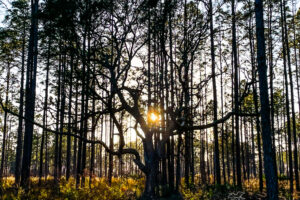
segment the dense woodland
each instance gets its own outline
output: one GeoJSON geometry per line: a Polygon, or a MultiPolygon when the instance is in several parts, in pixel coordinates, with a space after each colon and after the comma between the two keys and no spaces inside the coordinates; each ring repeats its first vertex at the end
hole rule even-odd
{"type": "Polygon", "coordinates": [[[0,32],[0,139],[0,199],[151,199],[165,198],[180,199],[298,199],[300,190],[299,176],[300,158],[300,110],[299,72],[300,60],[300,11],[295,0],[89,0],[14,0],[0,2],[3,11],[0,32]],[[112,191],[117,183],[122,196],[104,197],[107,191],[112,191]],[[52,190],[47,197],[35,196],[37,192],[52,190]],[[67,187],[78,196],[62,196],[67,187]],[[134,194],[128,195],[129,188],[123,188],[125,183],[134,187],[134,194]],[[94,192],[99,192],[94,196],[88,196],[94,192]],[[237,194],[241,197],[229,196],[237,194]]]}

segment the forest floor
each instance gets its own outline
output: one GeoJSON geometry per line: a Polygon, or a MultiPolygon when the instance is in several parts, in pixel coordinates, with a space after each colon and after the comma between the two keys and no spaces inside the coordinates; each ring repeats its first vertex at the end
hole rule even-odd
{"type": "MultiPolygon", "coordinates": [[[[111,186],[108,185],[106,178],[94,178],[90,184],[88,178],[86,178],[86,183],[84,187],[76,189],[75,184],[75,180],[72,178],[68,181],[62,178],[58,187],[55,187],[53,178],[50,178],[46,181],[43,180],[41,185],[38,184],[38,178],[31,178],[31,186],[28,192],[26,192],[22,189],[17,189],[14,185],[14,177],[8,177],[3,179],[0,189],[0,199],[7,200],[35,200],[39,199],[44,200],[133,200],[138,199],[141,197],[144,187],[144,178],[113,178],[111,186]]],[[[241,191],[236,190],[236,188],[229,184],[216,187],[214,186],[205,186],[205,187],[196,185],[191,187],[193,189],[188,189],[184,186],[180,188],[180,194],[174,194],[164,198],[159,198],[162,200],[175,200],[180,199],[187,200],[210,199],[218,200],[219,199],[234,199],[238,200],[247,199],[266,199],[265,191],[259,193],[259,183],[257,179],[251,179],[243,183],[243,190],[241,191]]],[[[290,199],[288,180],[279,180],[279,185],[280,199],[290,199]]],[[[295,192],[293,195],[294,199],[300,199],[300,194],[295,192]]],[[[182,185],[184,185],[184,181],[182,181],[182,185]]]]}

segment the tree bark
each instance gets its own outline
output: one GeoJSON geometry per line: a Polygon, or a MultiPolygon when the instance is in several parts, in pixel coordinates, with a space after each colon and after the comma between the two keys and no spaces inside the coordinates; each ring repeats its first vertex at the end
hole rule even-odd
{"type": "Polygon", "coordinates": [[[285,35],[286,33],[284,27],[284,21],[285,23],[284,16],[284,9],[282,0],[281,0],[280,4],[281,12],[281,19],[282,37],[283,57],[284,72],[285,88],[286,95],[285,99],[286,101],[286,105],[287,125],[288,145],[289,170],[290,188],[290,192],[292,195],[293,191],[293,164],[291,140],[291,131],[290,112],[289,98],[288,79],[287,74],[286,57],[287,53],[286,52],[288,47],[285,40],[285,35]]]}
{"type": "MultiPolygon", "coordinates": [[[[4,176],[4,171],[6,156],[6,145],[7,141],[6,140],[8,127],[7,126],[7,120],[8,114],[6,109],[4,112],[4,120],[3,131],[2,148],[0,172],[0,180],[2,183],[3,174],[4,176]]],[[[6,92],[5,90],[6,95],[5,99],[5,103],[6,107],[8,105],[8,101],[10,78],[10,63],[8,63],[7,66],[6,86],[6,92]]]]}
{"type": "MultiPolygon", "coordinates": [[[[71,122],[72,108],[72,98],[73,92],[72,94],[73,84],[73,60],[74,56],[72,52],[70,63],[70,68],[69,85],[69,97],[68,114],[68,131],[69,133],[67,137],[67,155],[66,162],[66,179],[69,180],[71,168],[71,136],[70,134],[72,130],[71,122]]],[[[74,153],[75,155],[75,152],[74,153]]]]}
{"type": "MultiPolygon", "coordinates": [[[[45,90],[44,106],[43,111],[43,126],[46,127],[47,114],[48,104],[48,95],[49,77],[50,57],[50,52],[51,42],[49,37],[49,39],[47,56],[46,73],[45,90]]],[[[41,185],[41,180],[43,173],[43,165],[44,145],[46,130],[43,129],[41,142],[40,153],[40,158],[39,175],[39,185],[41,185]]],[[[46,172],[46,169],[45,170],[46,172]]]]}
{"type": "MultiPolygon", "coordinates": [[[[214,43],[214,39],[213,20],[213,15],[212,0],[210,0],[209,2],[209,6],[210,26],[210,39],[212,66],[212,72],[211,77],[212,75],[213,89],[213,109],[213,117],[214,121],[216,121],[218,112],[217,111],[217,95],[216,80],[215,75],[216,77],[215,70],[215,58],[214,43]]],[[[214,140],[214,165],[216,176],[216,180],[218,185],[222,184],[221,183],[220,163],[219,155],[219,151],[218,132],[218,128],[216,123],[213,128],[214,140]]]]}
{"type": "Polygon", "coordinates": [[[262,133],[264,156],[264,165],[266,177],[268,199],[278,199],[278,185],[277,181],[276,170],[273,151],[272,147],[271,130],[270,109],[268,92],[267,71],[266,59],[265,50],[264,25],[263,14],[263,4],[262,0],[255,0],[255,7],[256,25],[257,47],[257,55],[258,67],[259,81],[260,95],[261,109],[262,129],[262,133]]]}
{"type": "MultiPolygon", "coordinates": [[[[23,140],[23,118],[21,117],[19,117],[18,126],[17,145],[16,152],[15,171],[15,181],[16,185],[19,185],[20,181],[21,165],[22,152],[23,140]]],[[[23,27],[22,44],[22,48],[21,75],[20,95],[19,114],[21,116],[23,116],[24,110],[24,83],[25,63],[25,44],[26,44],[25,40],[26,34],[26,29],[25,22],[24,20],[23,27]]]]}
{"type": "Polygon", "coordinates": [[[297,140],[298,138],[297,137],[296,120],[294,98],[294,85],[291,67],[291,63],[290,52],[288,36],[287,24],[286,17],[286,9],[285,0],[283,0],[283,9],[284,17],[283,15],[284,21],[284,27],[285,35],[284,33],[285,38],[284,39],[286,46],[286,50],[288,66],[288,73],[290,82],[291,100],[292,123],[293,136],[294,144],[293,154],[294,156],[294,166],[295,178],[296,188],[299,192],[300,188],[299,183],[298,164],[298,153],[297,148],[298,150],[297,140]]]}
{"type": "Polygon", "coordinates": [[[36,75],[37,65],[38,43],[38,16],[37,18],[38,10],[38,0],[32,0],[31,5],[31,24],[29,44],[28,50],[27,69],[25,97],[25,119],[30,119],[25,121],[24,145],[23,152],[22,168],[21,175],[21,186],[27,188],[29,187],[30,165],[31,163],[32,143],[33,131],[34,111],[35,105],[36,75]]]}
{"type": "MultiPolygon", "coordinates": [[[[234,65],[234,108],[236,112],[239,112],[239,86],[238,79],[239,81],[238,74],[238,59],[237,54],[236,35],[236,25],[235,6],[235,0],[231,1],[232,21],[232,46],[234,65]]],[[[242,189],[241,172],[241,168],[240,153],[239,124],[239,116],[235,114],[235,133],[236,139],[235,143],[236,147],[236,160],[237,180],[237,184],[238,188],[242,189]]]]}

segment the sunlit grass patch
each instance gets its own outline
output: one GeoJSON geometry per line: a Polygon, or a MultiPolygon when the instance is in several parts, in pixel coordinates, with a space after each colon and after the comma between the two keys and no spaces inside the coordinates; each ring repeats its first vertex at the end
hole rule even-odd
{"type": "MultiPolygon", "coordinates": [[[[87,176],[85,180],[85,186],[76,189],[76,180],[71,177],[68,181],[63,177],[62,177],[58,186],[55,186],[53,177],[48,177],[47,180],[42,179],[41,185],[39,185],[39,179],[35,177],[30,178],[30,188],[28,192],[21,188],[16,188],[14,184],[14,177],[8,177],[3,179],[1,186],[1,194],[0,199],[9,200],[35,200],[39,199],[46,200],[130,200],[139,199],[142,195],[144,188],[145,179],[141,177],[112,178],[112,182],[109,186],[107,178],[92,177],[91,182],[87,176]]],[[[262,199],[266,197],[266,193],[265,184],[262,194],[259,190],[259,180],[252,178],[243,182],[243,190],[239,191],[234,185],[228,184],[216,186],[212,184],[203,185],[199,184],[200,180],[199,177],[195,177],[195,184],[191,184],[188,188],[183,177],[181,181],[180,192],[179,196],[186,200],[211,199],[262,199]]],[[[279,191],[280,199],[288,199],[292,196],[289,192],[289,180],[284,179],[279,181],[279,191]]],[[[300,199],[299,193],[297,193],[295,187],[293,195],[294,199],[300,199]]],[[[163,199],[175,199],[179,197],[174,194],[169,197],[163,199]]]]}
{"type": "Polygon", "coordinates": [[[40,199],[49,200],[55,199],[56,200],[85,200],[89,199],[98,200],[127,200],[136,199],[141,196],[142,192],[144,188],[144,179],[120,178],[114,178],[113,177],[111,187],[105,178],[92,178],[91,184],[89,182],[89,178],[86,178],[85,187],[76,189],[76,183],[74,178],[70,178],[67,182],[63,176],[61,179],[58,187],[55,186],[53,178],[50,178],[46,181],[42,180],[42,184],[40,185],[38,184],[39,180],[35,177],[31,178],[30,188],[27,193],[22,189],[17,189],[14,185],[14,177],[9,177],[5,179],[4,178],[1,186],[2,188],[1,199],[9,200],[12,199],[21,200],[25,199],[32,200],[40,199]]]}

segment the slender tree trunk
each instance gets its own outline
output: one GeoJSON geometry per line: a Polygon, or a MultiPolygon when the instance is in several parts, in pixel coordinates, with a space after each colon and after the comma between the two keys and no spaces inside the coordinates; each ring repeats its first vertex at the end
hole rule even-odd
{"type": "MultiPolygon", "coordinates": [[[[214,121],[216,121],[218,112],[217,111],[217,97],[216,80],[215,75],[216,77],[215,70],[215,58],[214,43],[214,39],[213,20],[213,15],[212,0],[210,0],[209,2],[209,6],[210,26],[210,41],[211,45],[212,73],[213,91],[213,106],[214,104],[213,117],[214,121]]],[[[214,159],[215,159],[214,164],[216,176],[217,184],[220,185],[221,183],[220,163],[219,156],[219,151],[218,132],[218,128],[216,123],[213,128],[214,138],[214,154],[215,152],[214,159]]]]}
{"type": "MultiPolygon", "coordinates": [[[[112,118],[112,115],[110,115],[110,120],[109,127],[110,125],[109,131],[110,129],[109,136],[109,147],[112,152],[114,148],[114,126],[112,118]]],[[[111,56],[110,65],[113,66],[114,58],[114,43],[113,39],[114,29],[114,25],[113,16],[110,16],[111,20],[111,56]]],[[[113,164],[113,158],[112,154],[110,154],[108,155],[109,159],[109,163],[108,176],[108,180],[110,186],[112,182],[113,169],[114,165],[113,164]]],[[[112,98],[111,97],[109,101],[109,105],[112,109],[114,105],[114,99],[112,98]]],[[[111,87],[110,90],[111,94],[114,94],[114,89],[111,83],[111,87]]],[[[113,13],[113,4],[112,4],[110,8],[111,9],[111,13],[113,13]]],[[[113,3],[113,1],[114,0],[111,0],[111,3],[113,3]]]]}
{"type": "MultiPolygon", "coordinates": [[[[6,140],[8,127],[7,124],[8,113],[6,109],[4,112],[4,119],[3,132],[2,147],[1,158],[0,175],[0,180],[1,182],[4,175],[4,171],[6,156],[6,145],[7,141],[6,140]]],[[[6,91],[5,104],[6,108],[8,105],[8,101],[10,78],[10,63],[8,63],[7,66],[6,87],[6,91]]]]}
{"type": "MultiPolygon", "coordinates": [[[[297,39],[296,31],[295,20],[295,15],[296,15],[294,11],[293,14],[294,15],[292,20],[293,28],[293,44],[294,48],[295,64],[296,81],[297,90],[298,104],[298,113],[300,113],[300,94],[299,90],[300,92],[299,79],[299,74],[297,54],[297,43],[296,45],[297,39]]],[[[300,58],[300,46],[299,44],[298,48],[299,52],[298,50],[299,60],[300,58]]],[[[294,0],[293,2],[293,9],[294,7],[294,0]]],[[[297,190],[299,190],[298,187],[297,190]]]]}
{"type": "Polygon", "coordinates": [[[259,81],[260,95],[261,109],[262,129],[262,133],[264,156],[264,165],[266,178],[268,199],[278,199],[278,186],[277,179],[276,170],[273,151],[272,147],[271,130],[270,109],[268,93],[267,72],[266,58],[265,51],[264,25],[263,14],[263,4],[262,0],[255,0],[255,7],[256,25],[257,47],[257,55],[258,67],[259,81]]]}
{"type": "MultiPolygon", "coordinates": [[[[99,162],[100,166],[99,167],[100,174],[99,175],[101,178],[103,175],[102,170],[103,166],[102,151],[102,144],[99,149],[100,153],[99,151],[99,158],[100,156],[99,162]]],[[[100,140],[103,141],[103,132],[104,132],[103,128],[105,124],[104,123],[104,116],[101,116],[101,125],[100,136],[100,140]]],[[[103,109],[103,103],[102,101],[102,106],[101,106],[103,109]]],[[[130,136],[131,138],[131,135],[130,136]]]]}
{"type": "MultiPolygon", "coordinates": [[[[84,133],[83,138],[85,139],[89,139],[87,138],[88,126],[88,120],[87,116],[88,114],[89,100],[90,76],[90,31],[88,27],[88,41],[87,56],[86,75],[86,79],[85,86],[84,84],[86,94],[85,95],[85,100],[84,123],[84,133]]],[[[86,164],[87,146],[87,142],[85,141],[83,141],[82,155],[81,172],[82,178],[81,183],[81,187],[84,187],[85,185],[85,174],[86,164]]]]}
{"type": "MultiPolygon", "coordinates": [[[[56,107],[57,111],[56,116],[56,131],[59,132],[59,119],[60,115],[61,91],[61,56],[59,56],[58,74],[58,78],[57,87],[58,87],[57,92],[57,102],[56,107]]],[[[54,159],[54,180],[56,185],[58,184],[59,174],[59,153],[59,134],[55,134],[55,147],[54,154],[55,152],[54,159]]]]}
{"type": "Polygon", "coordinates": [[[242,164],[243,180],[246,180],[246,176],[245,163],[245,147],[244,149],[245,144],[243,140],[243,135],[242,137],[243,129],[243,122],[244,117],[241,117],[240,124],[240,136],[241,140],[240,138],[241,148],[241,160],[242,158],[241,162],[242,164]]]}
{"type": "MultiPolygon", "coordinates": [[[[220,75],[221,93],[221,111],[222,119],[224,116],[224,111],[223,106],[224,108],[223,100],[224,102],[223,82],[223,75],[222,58],[222,43],[221,45],[222,37],[221,32],[220,34],[219,50],[220,52],[219,57],[220,61],[219,64],[220,68],[220,72],[221,76],[220,75]]],[[[222,142],[221,146],[222,150],[222,161],[223,173],[224,185],[226,182],[226,174],[225,157],[225,151],[224,146],[225,138],[224,127],[224,123],[222,123],[221,131],[222,137],[222,142]]],[[[230,176],[230,174],[227,175],[230,176]]]]}
{"type": "Polygon", "coordinates": [[[38,11],[38,0],[32,0],[31,5],[31,26],[29,44],[28,50],[27,69],[25,97],[25,118],[29,120],[25,121],[24,145],[23,152],[22,168],[21,175],[21,186],[27,188],[28,188],[29,184],[30,169],[31,159],[32,148],[33,128],[34,115],[35,101],[36,79],[37,62],[38,46],[38,19],[37,15],[38,11]]]}
{"type": "Polygon", "coordinates": [[[288,140],[289,168],[290,188],[290,192],[292,195],[293,191],[293,160],[292,155],[291,136],[291,131],[290,112],[289,98],[288,79],[287,75],[286,56],[287,53],[286,53],[288,46],[286,46],[285,37],[286,31],[285,33],[284,24],[284,17],[283,4],[281,0],[280,4],[281,10],[281,20],[282,36],[283,56],[284,74],[285,86],[286,98],[285,96],[286,102],[285,101],[286,105],[287,125],[287,130],[288,140]]]}
{"type": "MultiPolygon", "coordinates": [[[[71,168],[70,164],[71,162],[71,134],[70,136],[72,129],[71,123],[72,107],[72,98],[73,92],[72,94],[73,84],[73,56],[74,58],[73,52],[71,56],[70,67],[69,85],[69,97],[68,114],[68,128],[67,145],[67,150],[66,167],[66,179],[69,180],[71,168]]],[[[75,155],[75,152],[74,153],[75,155]]]]}
{"type": "MultiPolygon", "coordinates": [[[[85,112],[84,114],[85,108],[85,86],[86,82],[85,78],[86,74],[86,64],[85,55],[82,55],[82,61],[83,59],[82,66],[82,73],[81,78],[82,82],[81,95],[81,111],[80,124],[80,128],[79,135],[80,133],[80,138],[82,138],[84,133],[84,122],[85,112]]],[[[82,175],[81,165],[82,161],[82,147],[83,143],[82,139],[79,139],[78,146],[77,164],[76,181],[76,188],[78,188],[80,184],[80,178],[82,175]]],[[[85,52],[86,48],[86,30],[84,31],[83,44],[83,52],[85,52]]]]}
{"type": "Polygon", "coordinates": [[[268,3],[268,25],[268,45],[269,63],[269,67],[270,85],[270,97],[271,117],[271,121],[272,139],[272,143],[274,150],[275,148],[275,140],[274,121],[274,104],[273,85],[273,47],[272,28],[272,2],[269,0],[268,3]]]}
{"type": "Polygon", "coordinates": [[[180,158],[181,151],[180,149],[182,141],[181,134],[180,132],[178,135],[177,153],[176,168],[176,192],[179,192],[179,189],[181,177],[181,168],[180,163],[181,165],[180,158]]]}
{"type": "MultiPolygon", "coordinates": [[[[235,6],[235,0],[231,0],[232,20],[232,47],[234,62],[234,108],[235,112],[239,112],[239,86],[238,79],[239,81],[238,74],[238,59],[237,55],[236,36],[236,25],[235,6]]],[[[240,152],[239,125],[239,116],[235,114],[235,126],[236,134],[235,132],[236,138],[236,160],[237,180],[237,184],[238,188],[242,189],[241,172],[240,152]]]]}
{"type": "MultiPolygon", "coordinates": [[[[89,185],[91,186],[92,179],[94,174],[94,170],[95,160],[94,162],[95,156],[95,145],[93,142],[91,145],[91,150],[90,167],[90,176],[89,185]]],[[[93,141],[95,140],[96,122],[95,116],[93,114],[92,118],[92,122],[91,139],[93,141]]],[[[93,93],[92,96],[92,112],[95,113],[96,105],[95,99],[95,95],[93,93]]],[[[95,90],[95,81],[96,77],[97,76],[93,75],[92,85],[92,89],[95,90]]],[[[93,66],[93,74],[95,74],[95,63],[93,66]]]]}
{"type": "MultiPolygon", "coordinates": [[[[174,80],[173,57],[173,45],[172,26],[172,14],[170,11],[169,16],[169,36],[170,54],[170,74],[171,78],[170,83],[171,89],[170,94],[171,92],[171,107],[173,111],[175,101],[174,94],[174,80]]],[[[171,139],[168,140],[168,150],[169,162],[168,167],[169,177],[169,189],[171,193],[174,191],[174,164],[175,166],[174,159],[174,147],[175,143],[174,140],[174,136],[172,136],[171,139]]]]}
{"type": "MultiPolygon", "coordinates": [[[[204,141],[205,135],[205,131],[201,130],[200,131],[200,149],[200,166],[201,182],[203,185],[207,183],[206,173],[205,168],[205,139],[204,141]]],[[[202,100],[201,105],[201,109],[202,107],[201,113],[202,111],[202,116],[204,116],[204,103],[202,100]]],[[[205,122],[205,117],[203,117],[201,121],[203,125],[205,122]]],[[[203,91],[201,95],[202,99],[204,96],[203,91]]],[[[202,78],[201,75],[201,70],[200,73],[200,78],[202,78]]]]}
{"type": "MultiPolygon", "coordinates": [[[[233,184],[236,185],[236,174],[235,165],[236,167],[235,160],[236,160],[235,157],[235,147],[234,143],[235,139],[234,134],[235,136],[234,121],[234,115],[232,118],[232,132],[231,141],[232,139],[231,143],[232,155],[232,161],[233,177],[233,184]]],[[[233,55],[231,57],[232,67],[231,76],[232,88],[231,95],[232,101],[233,103],[234,101],[234,70],[233,59],[233,55]]],[[[234,109],[234,104],[232,103],[232,109],[234,109]]]]}
{"type": "MultiPolygon", "coordinates": [[[[184,0],[184,31],[183,35],[184,39],[183,61],[184,73],[184,81],[183,85],[184,97],[184,104],[185,108],[184,110],[185,122],[186,124],[190,124],[190,110],[189,106],[190,102],[189,85],[189,68],[187,50],[187,4],[186,0],[184,0]]],[[[191,146],[190,137],[190,133],[189,131],[185,131],[185,164],[184,162],[185,170],[185,183],[188,187],[189,186],[191,157],[190,152],[190,144],[191,146]]]]}
{"type": "MultiPolygon", "coordinates": [[[[77,126],[78,120],[78,105],[79,87],[78,83],[75,83],[75,93],[76,91],[75,98],[75,113],[74,122],[74,126],[73,128],[75,133],[77,134],[78,130],[78,124],[77,126]]],[[[77,140],[78,142],[77,138],[74,137],[73,150],[73,175],[76,176],[77,170],[77,140]]],[[[75,67],[75,72],[77,78],[78,71],[78,67],[77,69],[78,64],[78,60],[77,59],[75,67]]]]}
{"type": "MultiPolygon", "coordinates": [[[[47,56],[46,73],[45,90],[44,106],[43,113],[43,127],[46,127],[47,112],[48,106],[48,95],[49,77],[50,57],[50,52],[51,42],[49,37],[49,39],[47,56]]],[[[40,159],[39,176],[39,185],[41,184],[41,180],[43,173],[43,160],[44,148],[45,134],[46,130],[44,128],[43,130],[41,142],[40,153],[40,159]]]]}
{"type": "MultiPolygon", "coordinates": [[[[294,16],[292,20],[293,28],[293,41],[294,51],[295,61],[295,65],[296,71],[295,69],[296,77],[297,92],[298,102],[298,109],[300,109],[300,101],[299,84],[298,63],[296,47],[296,37],[295,18],[294,16]]],[[[297,147],[296,149],[297,144],[297,140],[300,138],[295,138],[295,133],[294,136],[295,143],[294,144],[295,148],[294,150],[296,153],[296,154],[294,153],[295,164],[297,167],[297,168],[295,168],[296,187],[297,191],[299,191],[300,190],[299,185],[298,171],[298,157],[295,157],[296,156],[297,152],[297,147]]],[[[294,6],[294,0],[293,2],[293,8],[294,6]]],[[[293,124],[293,129],[294,127],[294,122],[293,124]]],[[[295,15],[295,12],[292,14],[295,15]]],[[[300,52],[299,54],[300,57],[300,52]]],[[[300,51],[300,47],[299,50],[300,51]]]]}
{"type": "MultiPolygon", "coordinates": [[[[259,112],[258,105],[258,98],[257,89],[256,78],[257,74],[256,73],[254,53],[254,42],[252,28],[252,20],[250,20],[249,36],[250,50],[251,57],[252,73],[252,79],[254,83],[252,86],[253,91],[253,95],[254,107],[255,113],[257,113],[259,112]]],[[[259,162],[259,186],[261,193],[263,189],[263,174],[262,165],[261,146],[261,136],[260,131],[261,133],[260,120],[258,114],[256,117],[256,121],[257,139],[258,152],[259,162]]]]}
{"type": "Polygon", "coordinates": [[[291,65],[290,50],[289,45],[287,25],[286,16],[286,5],[285,0],[283,0],[284,26],[285,35],[284,33],[285,38],[284,38],[286,46],[286,50],[288,66],[288,73],[290,82],[291,98],[291,102],[292,122],[293,137],[294,143],[294,148],[293,152],[294,156],[294,166],[295,176],[296,188],[299,192],[300,188],[299,183],[298,164],[298,153],[297,148],[298,150],[297,140],[296,119],[295,110],[294,105],[295,107],[294,100],[294,85],[291,67],[291,65]]]}
{"type": "Polygon", "coordinates": [[[255,144],[254,140],[255,142],[254,133],[254,127],[253,120],[254,119],[250,118],[251,122],[250,121],[251,125],[251,137],[252,145],[251,143],[252,151],[252,163],[253,175],[255,179],[257,177],[256,170],[256,165],[255,156],[256,158],[255,154],[256,156],[255,149],[255,144]]]}
{"type": "MultiPolygon", "coordinates": [[[[108,178],[109,185],[111,185],[112,181],[113,171],[114,166],[113,162],[113,158],[112,154],[110,154],[108,155],[109,161],[108,178]]],[[[109,147],[112,152],[114,148],[113,142],[114,143],[113,137],[114,131],[114,125],[111,117],[110,120],[110,125],[109,140],[110,145],[109,147]]]]}
{"type": "Polygon", "coordinates": [[[66,78],[65,74],[66,68],[66,55],[64,55],[62,59],[62,70],[61,74],[62,78],[61,87],[61,99],[60,116],[60,126],[59,143],[59,148],[58,165],[58,177],[60,180],[62,173],[62,152],[63,154],[62,149],[63,143],[62,145],[63,135],[64,124],[65,110],[65,82],[66,78]]]}
{"type": "Polygon", "coordinates": [[[24,20],[23,26],[22,45],[22,49],[21,74],[20,93],[19,115],[18,127],[17,144],[16,152],[15,171],[15,181],[16,185],[19,185],[20,181],[21,165],[22,152],[23,140],[23,118],[22,118],[24,114],[24,83],[25,63],[25,44],[26,44],[25,40],[26,34],[26,29],[25,22],[24,20]]]}
{"type": "Polygon", "coordinates": [[[226,135],[226,155],[227,171],[227,180],[230,184],[230,163],[229,150],[229,146],[228,142],[229,136],[227,123],[225,127],[226,135]]]}

